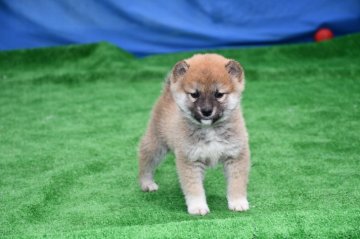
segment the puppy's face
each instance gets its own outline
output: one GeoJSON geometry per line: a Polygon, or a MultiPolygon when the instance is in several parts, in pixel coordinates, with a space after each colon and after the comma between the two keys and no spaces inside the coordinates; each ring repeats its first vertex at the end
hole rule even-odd
{"type": "Polygon", "coordinates": [[[202,55],[196,55],[189,59],[177,63],[174,68],[170,77],[170,88],[175,101],[185,116],[186,117],[197,123],[209,125],[227,118],[233,110],[237,108],[239,104],[241,93],[244,88],[244,75],[243,70],[239,63],[235,61],[227,59],[219,55],[213,54],[204,54],[202,55]]]}

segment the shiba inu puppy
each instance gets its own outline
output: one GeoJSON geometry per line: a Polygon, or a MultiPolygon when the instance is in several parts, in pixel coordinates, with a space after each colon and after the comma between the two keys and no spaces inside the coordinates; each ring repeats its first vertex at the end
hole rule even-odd
{"type": "Polygon", "coordinates": [[[176,159],[176,166],[182,190],[185,196],[188,212],[192,214],[205,215],[209,212],[203,185],[204,171],[208,166],[214,166],[219,162],[223,164],[227,183],[227,197],[229,210],[244,211],[249,209],[249,204],[247,200],[247,185],[250,161],[250,155],[247,132],[240,106],[241,93],[244,89],[244,71],[239,63],[216,54],[197,54],[190,58],[177,63],[169,74],[162,94],[153,109],[152,116],[147,130],[140,143],[139,156],[139,180],[142,191],[156,191],[158,187],[153,178],[155,169],[170,149],[174,152],[176,159]]]}

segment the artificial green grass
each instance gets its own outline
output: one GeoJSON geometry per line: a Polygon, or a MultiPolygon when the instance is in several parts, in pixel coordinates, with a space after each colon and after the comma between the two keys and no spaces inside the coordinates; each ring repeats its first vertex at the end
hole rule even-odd
{"type": "Polygon", "coordinates": [[[243,99],[243,107],[249,131],[252,156],[252,167],[249,186],[250,212],[235,213],[228,210],[225,194],[225,183],[220,166],[207,172],[205,184],[211,214],[203,217],[188,215],[175,171],[174,156],[170,155],[157,171],[156,178],[160,188],[157,193],[142,193],[137,182],[137,144],[146,126],[152,106],[160,92],[165,75],[175,62],[192,55],[188,53],[163,55],[137,59],[107,43],[89,45],[7,52],[0,53],[0,238],[64,237],[77,238],[279,238],[355,238],[360,236],[360,35],[354,35],[323,43],[252,49],[221,50],[217,52],[241,62],[246,70],[246,89],[243,99]]]}

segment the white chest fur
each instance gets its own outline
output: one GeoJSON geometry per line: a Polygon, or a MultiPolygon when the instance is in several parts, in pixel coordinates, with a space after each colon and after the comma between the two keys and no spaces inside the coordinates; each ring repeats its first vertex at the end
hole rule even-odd
{"type": "Polygon", "coordinates": [[[185,151],[187,155],[188,160],[195,161],[200,161],[204,163],[209,166],[215,166],[219,161],[228,157],[235,157],[239,154],[242,147],[242,142],[234,135],[230,133],[223,130],[216,130],[210,127],[208,128],[202,129],[192,135],[192,140],[191,144],[187,145],[187,149],[185,151]]]}

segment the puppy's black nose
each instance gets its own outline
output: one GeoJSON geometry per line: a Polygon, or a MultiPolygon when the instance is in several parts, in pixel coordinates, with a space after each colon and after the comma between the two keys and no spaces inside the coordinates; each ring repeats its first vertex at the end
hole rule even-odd
{"type": "Polygon", "coordinates": [[[212,109],[210,108],[204,108],[206,109],[201,109],[201,112],[204,117],[209,117],[212,113],[212,109]]]}

